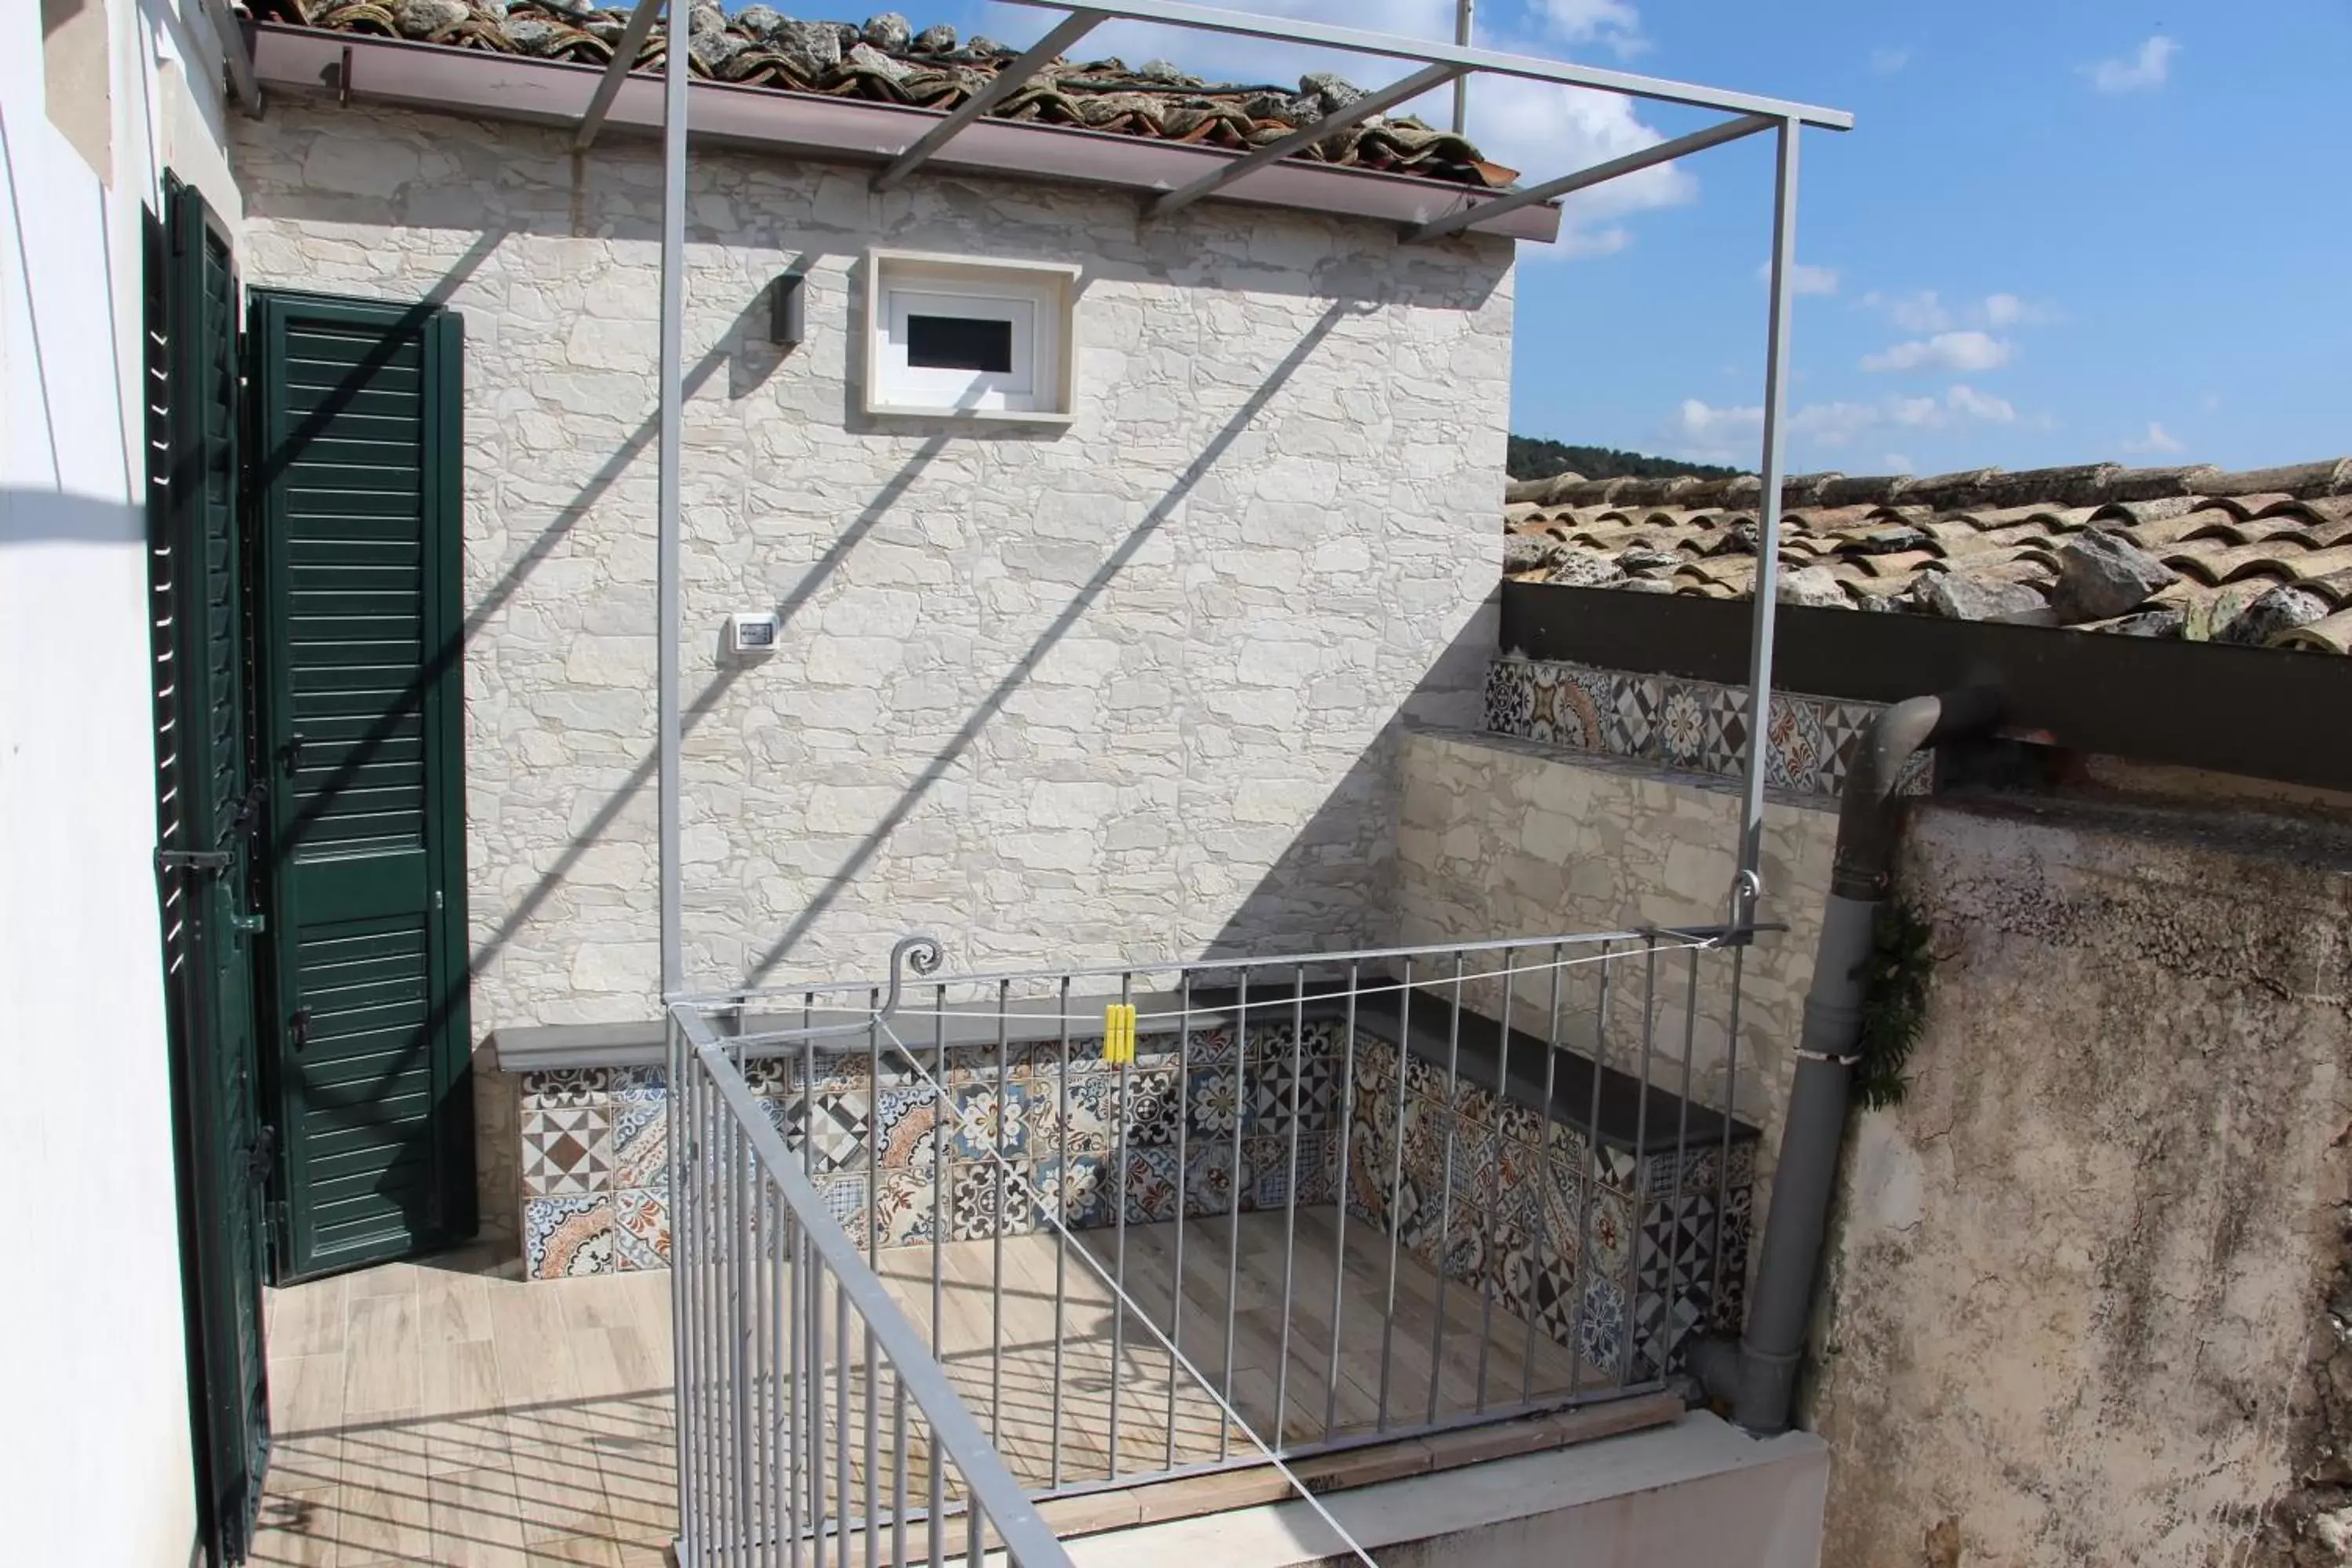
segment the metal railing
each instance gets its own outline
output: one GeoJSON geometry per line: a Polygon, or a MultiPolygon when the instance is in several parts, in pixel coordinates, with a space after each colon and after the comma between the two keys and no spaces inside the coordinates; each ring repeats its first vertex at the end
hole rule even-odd
{"type": "MultiPolygon", "coordinates": [[[[1334,953],[922,978],[834,983],[702,997],[676,1010],[715,1040],[700,1056],[730,1067],[726,1100],[758,1160],[790,1159],[798,1212],[828,1215],[879,1309],[894,1301],[1017,1486],[1053,1497],[1377,1443],[1647,1391],[1663,1384],[1688,1335],[1737,1317],[1754,1135],[1732,1117],[1741,949],[1708,929],[1624,931],[1334,953]]],[[[910,941],[918,973],[937,947],[910,941]]]]}
{"type": "Polygon", "coordinates": [[[975,1568],[994,1550],[1023,1568],[1067,1568],[1066,1555],[859,1251],[829,1212],[745,1080],[740,1055],[694,1007],[671,1009],[668,1061],[680,1568],[786,1563],[821,1568],[961,1560],[975,1568]]]}

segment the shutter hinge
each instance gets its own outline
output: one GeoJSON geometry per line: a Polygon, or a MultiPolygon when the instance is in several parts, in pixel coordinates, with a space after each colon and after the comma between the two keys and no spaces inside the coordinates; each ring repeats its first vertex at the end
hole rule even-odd
{"type": "Polygon", "coordinates": [[[191,851],[157,847],[152,857],[159,876],[175,870],[189,870],[216,873],[227,872],[232,863],[231,854],[224,850],[191,851]]]}

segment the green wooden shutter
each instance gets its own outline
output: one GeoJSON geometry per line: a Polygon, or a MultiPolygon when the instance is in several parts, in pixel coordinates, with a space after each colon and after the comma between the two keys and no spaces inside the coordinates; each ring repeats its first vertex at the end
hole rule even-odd
{"type": "Polygon", "coordinates": [[[259,813],[251,787],[243,531],[239,512],[237,287],[228,237],[197,193],[169,181],[166,226],[148,258],[151,582],[153,590],[159,854],[167,1021],[172,1045],[201,1531],[214,1562],[244,1562],[269,1454],[261,1293],[266,1266],[265,1189],[270,1142],[261,1120],[250,848],[259,813]]]}
{"type": "Polygon", "coordinates": [[[288,1276],[301,1277],[425,1250],[468,1236],[474,1228],[463,893],[460,319],[445,310],[273,293],[256,296],[254,335],[258,364],[268,752],[273,773],[270,865],[278,917],[278,1092],[286,1152],[288,1276]]]}

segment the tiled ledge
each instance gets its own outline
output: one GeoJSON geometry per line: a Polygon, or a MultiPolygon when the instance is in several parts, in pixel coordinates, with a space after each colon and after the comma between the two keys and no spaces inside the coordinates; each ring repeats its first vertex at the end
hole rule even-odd
{"type": "MultiPolygon", "coordinates": [[[[1484,720],[1489,732],[1600,754],[1638,760],[1670,768],[1728,777],[1741,776],[1746,766],[1747,688],[1696,679],[1607,669],[1573,663],[1505,657],[1489,665],[1484,720]]],[[[1885,706],[1775,691],[1765,756],[1768,784],[1795,795],[1835,796],[1842,791],[1858,748],[1885,706]]],[[[1897,792],[1917,795],[1929,792],[1931,753],[1921,752],[1906,764],[1897,792]]]]}

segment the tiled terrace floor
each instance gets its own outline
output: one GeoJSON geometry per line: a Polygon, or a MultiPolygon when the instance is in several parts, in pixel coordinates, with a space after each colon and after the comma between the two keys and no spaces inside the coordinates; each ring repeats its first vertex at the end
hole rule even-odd
{"type": "Polygon", "coordinates": [[[252,1561],[265,1564],[431,1563],[439,1568],[507,1568],[557,1563],[610,1568],[663,1563],[674,1529],[668,1276],[656,1272],[528,1284],[493,1270],[486,1259],[462,1254],[421,1264],[396,1264],[270,1292],[268,1327],[275,1450],[252,1561]]]}
{"type": "MultiPolygon", "coordinates": [[[[268,1325],[275,1452],[253,1561],[275,1566],[425,1563],[459,1568],[558,1563],[614,1568],[659,1563],[675,1531],[669,1275],[640,1273],[530,1283],[466,1254],[429,1262],[395,1264],[270,1293],[268,1325]]],[[[1074,1256],[1066,1262],[1057,1373],[1054,1237],[953,1242],[940,1249],[943,1362],[1019,1480],[1040,1490],[1054,1484],[1056,1429],[1064,1486],[1108,1477],[1112,1388],[1118,1389],[1119,1473],[1160,1470],[1171,1463],[1168,1352],[1130,1319],[1115,1359],[1109,1289],[1074,1256]]],[[[1334,1431],[1363,1434],[1377,1424],[1385,1356],[1391,1426],[1419,1424],[1434,1400],[1444,1416],[1517,1403],[1524,1382],[1538,1397],[1569,1391],[1572,1358],[1471,1287],[1448,1290],[1440,1349],[1434,1276],[1406,1251],[1397,1260],[1392,1333],[1389,1331],[1387,1238],[1360,1225],[1349,1227],[1334,1431]]],[[[1233,1403],[1258,1431],[1271,1435],[1282,1338],[1284,1215],[1244,1215],[1238,1243],[1221,1218],[1187,1224],[1181,1345],[1204,1375],[1223,1385],[1228,1299],[1233,1302],[1233,1403]]],[[[1322,1439],[1328,1391],[1336,1209],[1301,1209],[1289,1249],[1292,1300],[1286,1436],[1295,1446],[1322,1439]]],[[[1175,1384],[1173,1466],[1245,1458],[1250,1448],[1188,1376],[1175,1384]]],[[[1169,1322],[1174,1226],[1129,1226],[1125,1268],[1128,1291],[1158,1323],[1169,1322]]],[[[884,1251],[882,1274],[920,1332],[930,1332],[931,1250],[912,1246],[884,1251]]],[[[912,1443],[909,1497],[925,1494],[928,1455],[912,1443]]],[[[1108,1265],[1118,1256],[1115,1232],[1089,1231],[1083,1239],[1108,1265]]],[[[1586,1367],[1580,1385],[1598,1389],[1606,1379],[1586,1367]]]]}

